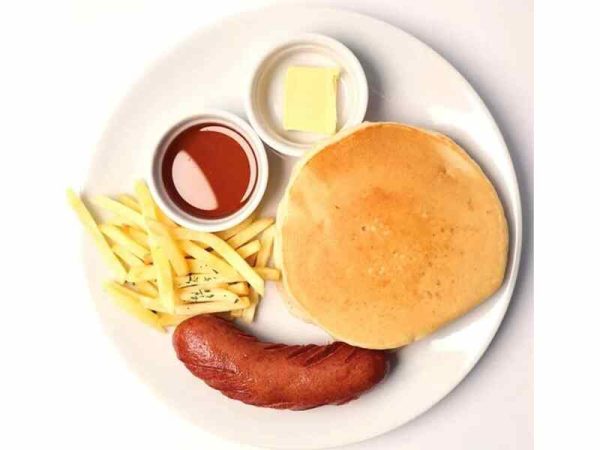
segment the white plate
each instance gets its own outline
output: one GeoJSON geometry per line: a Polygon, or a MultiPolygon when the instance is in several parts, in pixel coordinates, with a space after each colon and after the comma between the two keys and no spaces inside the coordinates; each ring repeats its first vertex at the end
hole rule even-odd
{"type": "MultiPolygon", "coordinates": [[[[105,329],[134,371],[177,412],[203,429],[233,440],[255,445],[290,448],[320,448],[355,442],[383,433],[405,423],[425,411],[451,391],[468,373],[484,352],[502,320],[511,297],[517,273],[521,244],[521,210],[517,183],[508,151],[494,121],[483,103],[467,82],[441,57],[421,42],[395,27],[362,15],[343,11],[285,7],[245,13],[199,31],[159,60],[135,86],[112,117],[94,155],[85,192],[114,194],[132,190],[132,182],[143,174],[154,147],[172,126],[206,108],[220,108],[244,116],[243,103],[247,79],[254,64],[257,50],[292,33],[317,32],[339,39],[356,54],[366,71],[370,90],[370,102],[366,119],[406,122],[446,133],[463,146],[482,166],[497,188],[505,207],[511,234],[509,264],[506,280],[500,290],[480,307],[433,335],[398,352],[398,361],[389,377],[368,394],[343,406],[329,406],[302,412],[281,411],[251,407],[228,399],[193,377],[175,357],[169,338],[141,325],[115,308],[100,288],[108,274],[89,240],[84,242],[84,258],[92,296],[105,329]]],[[[328,338],[322,331],[289,315],[279,297],[276,286],[270,284],[252,330],[261,337],[291,343],[325,342],[328,338]]],[[[269,151],[271,174],[263,208],[265,214],[273,214],[294,160],[269,151]]]]}

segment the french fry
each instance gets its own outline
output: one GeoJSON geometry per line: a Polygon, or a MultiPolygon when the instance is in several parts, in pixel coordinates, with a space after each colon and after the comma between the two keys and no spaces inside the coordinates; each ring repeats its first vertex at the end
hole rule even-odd
{"type": "MultiPolygon", "coordinates": [[[[229,285],[227,282],[213,281],[202,281],[190,282],[190,280],[205,276],[205,275],[201,274],[189,274],[193,277],[178,277],[175,280],[175,285],[176,289],[182,289],[186,288],[195,287],[202,289],[213,289],[217,288],[222,289],[228,289],[229,285]],[[177,279],[185,279],[185,281],[181,283],[178,282],[177,279]]],[[[210,280],[210,275],[206,275],[210,280]]]]}
{"type": "Polygon", "coordinates": [[[227,240],[228,244],[235,249],[239,247],[248,242],[257,235],[274,223],[274,218],[263,218],[254,222],[243,230],[231,238],[227,240]]]}
{"type": "Polygon", "coordinates": [[[227,289],[239,296],[248,296],[250,291],[247,283],[243,282],[241,282],[237,283],[231,284],[227,286],[227,289]]]}
{"type": "Polygon", "coordinates": [[[98,195],[91,200],[96,205],[115,214],[129,225],[136,226],[140,228],[144,228],[144,221],[141,214],[119,202],[103,195],[98,195]]]}
{"type": "Polygon", "coordinates": [[[136,295],[124,287],[114,282],[109,282],[105,284],[105,289],[112,297],[118,306],[142,322],[162,332],[165,332],[164,328],[160,325],[158,316],[144,307],[136,297],[136,295]]]}
{"type": "Polygon", "coordinates": [[[149,249],[150,247],[148,236],[148,235],[145,231],[139,230],[135,228],[127,227],[126,232],[131,238],[132,239],[139,244],[149,249]]]}
{"type": "Polygon", "coordinates": [[[157,219],[162,223],[165,225],[170,228],[174,228],[179,226],[161,211],[160,208],[156,207],[157,215],[157,219]]]}
{"type": "Polygon", "coordinates": [[[119,287],[127,290],[127,293],[138,301],[140,305],[149,310],[156,312],[169,313],[169,309],[164,306],[161,302],[159,298],[148,296],[135,291],[133,287],[123,286],[119,286],[119,287]]]}
{"type": "Polygon", "coordinates": [[[254,240],[242,246],[237,249],[238,254],[243,258],[246,259],[250,256],[255,254],[260,251],[261,247],[261,243],[257,240],[254,240]]]}
{"type": "Polygon", "coordinates": [[[242,317],[243,313],[249,308],[244,308],[246,309],[239,309],[233,310],[229,312],[230,315],[233,319],[242,317]]]}
{"type": "Polygon", "coordinates": [[[279,281],[280,279],[280,272],[278,269],[267,267],[255,267],[254,269],[257,274],[264,280],[273,281],[279,281]]]}
{"type": "Polygon", "coordinates": [[[182,288],[190,286],[202,286],[207,288],[216,287],[230,283],[242,281],[245,279],[238,274],[232,276],[217,274],[211,274],[191,273],[181,277],[175,277],[175,288],[182,288]]]}
{"type": "Polygon", "coordinates": [[[246,308],[242,310],[241,315],[242,320],[247,323],[251,323],[254,319],[256,311],[257,306],[260,300],[259,296],[254,289],[250,289],[249,297],[250,305],[246,308]]]}
{"type": "Polygon", "coordinates": [[[135,190],[138,202],[142,211],[146,228],[149,235],[148,237],[153,264],[155,268],[155,274],[161,302],[167,310],[166,312],[173,313],[175,308],[176,300],[173,284],[173,279],[170,264],[165,252],[159,245],[158,241],[150,231],[148,224],[153,220],[157,220],[157,208],[146,185],[142,180],[135,183],[135,190]]]}
{"type": "Polygon", "coordinates": [[[160,222],[149,220],[148,223],[149,228],[154,233],[156,238],[159,240],[159,244],[164,250],[169,260],[170,261],[177,276],[182,276],[190,272],[189,270],[187,262],[181,250],[174,239],[173,239],[167,226],[160,222]]]}
{"type": "MultiPolygon", "coordinates": [[[[274,225],[270,225],[263,233],[260,239],[261,248],[257,254],[254,266],[257,268],[261,268],[266,266],[272,251],[273,243],[274,241],[275,229],[274,225]]],[[[241,319],[247,323],[251,323],[254,319],[257,307],[260,300],[260,297],[253,288],[249,292],[250,306],[241,311],[241,319]]],[[[267,274],[274,278],[279,278],[278,274],[271,272],[267,274]]],[[[260,274],[264,276],[266,274],[260,274]]]]}
{"type": "Polygon", "coordinates": [[[119,195],[117,200],[104,196],[96,196],[92,202],[115,215],[106,223],[98,225],[84,204],[70,189],[67,193],[69,202],[81,221],[91,234],[104,257],[117,276],[118,282],[110,282],[105,285],[106,290],[120,306],[143,322],[165,332],[164,327],[176,325],[192,315],[213,313],[226,316],[230,320],[238,317],[247,322],[253,321],[259,299],[264,292],[265,280],[277,280],[281,277],[278,270],[266,267],[272,250],[275,233],[272,218],[255,219],[253,215],[234,227],[215,234],[190,230],[179,226],[159,209],[145,183],[139,180],[135,185],[135,198],[128,195],[119,195]]]}
{"type": "Polygon", "coordinates": [[[183,228],[176,228],[174,231],[174,238],[181,240],[189,240],[201,242],[207,246],[212,248],[219,254],[241,275],[256,289],[259,294],[264,294],[264,281],[244,259],[229,245],[217,236],[206,232],[202,232],[183,228]]]}
{"type": "MultiPolygon", "coordinates": [[[[228,264],[225,261],[214,254],[205,250],[193,242],[184,240],[179,242],[181,247],[185,253],[191,256],[197,261],[205,264],[210,268],[217,270],[220,274],[229,274],[233,277],[236,273],[235,270],[228,264]]],[[[196,273],[197,271],[190,268],[191,272],[196,273]]]]}
{"type": "Polygon", "coordinates": [[[155,261],[154,265],[156,269],[156,277],[160,298],[163,305],[167,308],[167,312],[173,313],[176,302],[175,292],[173,286],[173,279],[170,265],[167,257],[161,247],[157,247],[154,249],[153,256],[155,261]]]}
{"type": "Polygon", "coordinates": [[[177,227],[177,225],[160,210],[156,204],[145,182],[139,179],[135,184],[135,190],[139,205],[144,216],[154,220],[158,220],[165,225],[169,227],[177,227]]]}
{"type": "Polygon", "coordinates": [[[275,226],[271,224],[262,234],[260,240],[260,249],[257,254],[256,262],[255,263],[255,267],[266,267],[268,263],[272,251],[275,234],[275,226]]]}
{"type": "Polygon", "coordinates": [[[127,275],[127,281],[133,283],[145,281],[156,281],[157,277],[156,270],[153,264],[148,265],[144,264],[131,267],[127,275]]]}
{"type": "MultiPolygon", "coordinates": [[[[124,232],[139,244],[149,249],[150,249],[149,237],[146,231],[143,231],[136,228],[130,227],[125,227],[124,232]]],[[[150,250],[144,257],[143,260],[146,265],[152,263],[152,255],[150,250]]]]}
{"type": "Polygon", "coordinates": [[[215,233],[219,238],[226,240],[234,236],[239,233],[246,228],[253,222],[255,216],[255,212],[246,219],[240,223],[226,230],[215,233]]]}
{"type": "Polygon", "coordinates": [[[136,256],[142,259],[147,254],[149,250],[135,241],[129,236],[119,228],[113,225],[101,224],[99,227],[100,231],[117,244],[124,246],[128,250],[136,256]]]}
{"type": "Polygon", "coordinates": [[[158,298],[158,290],[151,282],[145,281],[134,283],[130,283],[127,287],[142,295],[153,298],[158,298]]]}
{"type": "Polygon", "coordinates": [[[145,182],[141,180],[139,180],[135,183],[135,187],[134,187],[138,203],[140,207],[144,219],[148,218],[152,219],[157,220],[157,208],[155,203],[145,182]]]}
{"type": "Polygon", "coordinates": [[[160,301],[160,299],[143,296],[139,298],[140,303],[147,309],[152,310],[156,312],[163,313],[170,313],[168,308],[160,301]]]}
{"type": "Polygon", "coordinates": [[[224,267],[217,268],[199,260],[195,259],[189,259],[188,264],[190,269],[190,273],[220,274],[226,276],[230,276],[232,277],[238,275],[233,268],[229,268],[223,273],[224,267]]]}
{"type": "Polygon", "coordinates": [[[214,313],[215,316],[220,317],[229,321],[235,320],[236,317],[233,315],[240,311],[243,311],[241,310],[233,310],[231,311],[230,311],[214,313]]]}
{"type": "MultiPolygon", "coordinates": [[[[135,284],[126,282],[125,284],[116,284],[116,288],[114,285],[112,288],[126,294],[135,299],[141,303],[143,303],[143,300],[149,300],[150,302],[157,301],[156,295],[148,295],[141,291],[152,292],[152,288],[150,288],[143,286],[139,289],[135,284]]],[[[156,290],[154,289],[153,293],[156,294],[156,290]]]]}
{"type": "Polygon", "coordinates": [[[111,247],[112,251],[124,262],[129,266],[129,268],[136,266],[142,265],[144,264],[143,260],[138,257],[131,252],[125,247],[121,245],[116,244],[111,247]]]}
{"type": "Polygon", "coordinates": [[[257,254],[255,253],[246,258],[245,259],[250,266],[254,267],[255,265],[257,254]]]}
{"type": "Polygon", "coordinates": [[[220,301],[218,302],[209,302],[185,304],[176,306],[175,311],[175,315],[194,315],[212,313],[231,311],[248,307],[250,303],[248,297],[240,297],[237,303],[225,302],[220,301]]]}
{"type": "MultiPolygon", "coordinates": [[[[197,275],[213,275],[219,277],[222,281],[220,282],[228,282],[243,281],[244,279],[241,275],[229,269],[227,273],[222,274],[216,269],[203,262],[193,259],[189,259],[187,262],[189,266],[190,274],[197,275]]],[[[157,280],[157,274],[154,264],[145,264],[143,265],[131,267],[127,276],[127,281],[133,282],[146,281],[153,281],[157,280]]],[[[187,278],[189,274],[177,278],[182,280],[187,278]]]]}
{"type": "Polygon", "coordinates": [[[123,282],[127,276],[127,272],[124,265],[112,251],[110,246],[90,213],[83,203],[73,190],[67,189],[67,198],[70,205],[77,215],[80,221],[92,237],[95,244],[99,250],[102,257],[114,274],[119,282],[123,282]]]}
{"type": "Polygon", "coordinates": [[[180,299],[187,302],[213,302],[218,301],[234,303],[238,301],[239,297],[234,293],[226,289],[215,288],[213,289],[205,289],[198,286],[193,286],[180,289],[178,292],[180,299]]]}
{"type": "Polygon", "coordinates": [[[110,218],[104,223],[105,223],[109,225],[114,225],[118,227],[122,227],[122,228],[130,226],[129,222],[126,220],[118,216],[114,216],[110,218]]]}
{"type": "MultiPolygon", "coordinates": [[[[148,296],[136,289],[134,284],[126,282],[125,284],[120,284],[111,282],[115,284],[110,289],[116,290],[129,296],[137,300],[137,301],[141,301],[142,299],[147,297],[151,300],[153,300],[152,296],[148,296]]],[[[112,283],[108,282],[107,284],[112,283]]]]}
{"type": "Polygon", "coordinates": [[[158,316],[160,325],[164,327],[170,327],[179,325],[180,323],[189,318],[193,316],[189,315],[176,315],[165,313],[159,313],[158,316]]]}
{"type": "Polygon", "coordinates": [[[119,196],[118,195],[118,199],[122,204],[139,213],[141,213],[141,209],[139,205],[135,199],[128,195],[124,194],[119,196]]]}

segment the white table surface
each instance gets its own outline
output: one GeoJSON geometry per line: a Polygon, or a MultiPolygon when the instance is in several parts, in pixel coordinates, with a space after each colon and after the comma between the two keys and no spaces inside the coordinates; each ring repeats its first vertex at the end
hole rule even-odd
{"type": "MultiPolygon", "coordinates": [[[[532,238],[533,130],[533,81],[532,2],[524,0],[437,0],[339,1],[331,0],[299,3],[341,7],[361,12],[386,21],[411,33],[438,51],[466,77],[480,94],[497,121],[510,149],[520,183],[524,210],[524,242],[521,274],[506,318],[490,348],[470,375],[446,398],[428,412],[401,428],[372,440],[350,446],[345,449],[431,449],[458,450],[531,449],[533,440],[533,280],[532,238]]],[[[63,448],[74,448],[85,439],[86,448],[119,448],[231,449],[246,448],[209,435],[200,438],[194,429],[166,407],[128,370],[124,362],[102,333],[80,272],[76,272],[65,294],[70,317],[77,317],[67,332],[57,331],[55,338],[69,343],[68,351],[57,350],[53,357],[57,364],[65,363],[68,369],[52,376],[70,386],[62,391],[60,385],[41,407],[48,418],[66,425],[66,430],[49,426],[44,438],[60,440],[63,448]]],[[[145,2],[141,0],[88,0],[74,3],[71,10],[73,51],[68,50],[71,105],[68,120],[77,121],[77,127],[61,149],[55,149],[73,160],[73,167],[83,167],[109,116],[129,87],[155,58],[195,29],[230,14],[275,3],[290,4],[285,1],[193,1],[145,2]]],[[[80,233],[69,212],[61,213],[54,220],[65,236],[80,233]]],[[[68,184],[76,185],[86,174],[63,169],[58,191],[68,184]]],[[[67,242],[61,258],[75,265],[79,257],[78,242],[67,242]]],[[[240,434],[252,432],[239,423],[240,434]]],[[[36,440],[40,436],[33,433],[27,439],[36,440]]]]}

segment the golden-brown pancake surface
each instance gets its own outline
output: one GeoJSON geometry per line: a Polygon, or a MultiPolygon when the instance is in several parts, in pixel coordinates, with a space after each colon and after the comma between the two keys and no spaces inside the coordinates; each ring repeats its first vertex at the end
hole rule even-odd
{"type": "Polygon", "coordinates": [[[292,177],[278,213],[278,232],[277,257],[282,270],[285,290],[302,313],[339,340],[367,348],[392,348],[404,345],[429,333],[473,308],[498,289],[504,277],[507,257],[508,233],[503,209],[495,190],[480,168],[459,146],[443,135],[399,124],[379,123],[364,125],[313,153],[301,163],[292,177]]]}

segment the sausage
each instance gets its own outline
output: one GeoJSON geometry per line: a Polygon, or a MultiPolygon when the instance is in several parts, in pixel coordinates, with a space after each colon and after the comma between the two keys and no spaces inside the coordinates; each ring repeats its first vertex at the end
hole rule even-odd
{"type": "Polygon", "coordinates": [[[280,409],[303,410],[329,404],[342,404],[356,398],[382,380],[387,372],[388,365],[385,352],[354,347],[338,341],[328,345],[289,345],[261,342],[255,337],[245,333],[223,318],[207,315],[191,317],[178,325],[173,336],[173,343],[177,356],[193,374],[228,397],[252,405],[280,409]]]}

